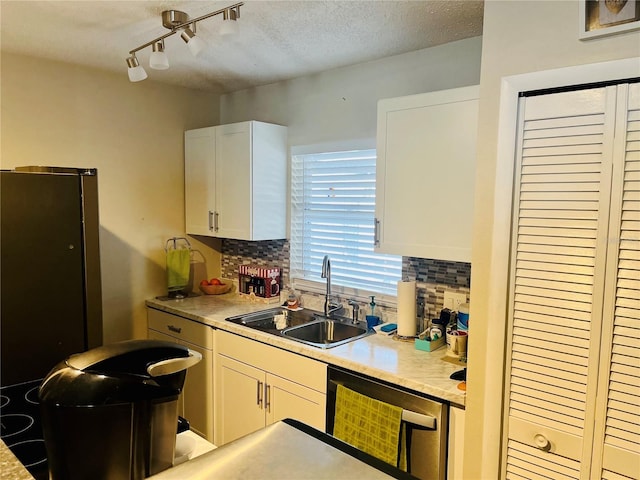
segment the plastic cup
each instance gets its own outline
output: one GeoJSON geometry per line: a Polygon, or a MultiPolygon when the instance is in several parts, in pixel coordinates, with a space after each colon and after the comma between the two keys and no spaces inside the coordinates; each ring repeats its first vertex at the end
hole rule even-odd
{"type": "Polygon", "coordinates": [[[367,328],[370,330],[372,329],[380,323],[380,319],[378,316],[372,315],[366,315],[367,328]]]}

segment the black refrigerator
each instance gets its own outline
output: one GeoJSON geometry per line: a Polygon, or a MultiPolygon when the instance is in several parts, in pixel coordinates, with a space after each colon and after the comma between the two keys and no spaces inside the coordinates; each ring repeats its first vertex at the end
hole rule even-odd
{"type": "Polygon", "coordinates": [[[0,170],[0,328],[0,386],[7,386],[42,378],[60,361],[73,354],[102,345],[102,308],[99,247],[98,190],[97,170],[54,167],[19,167],[14,170],[0,170]]]}

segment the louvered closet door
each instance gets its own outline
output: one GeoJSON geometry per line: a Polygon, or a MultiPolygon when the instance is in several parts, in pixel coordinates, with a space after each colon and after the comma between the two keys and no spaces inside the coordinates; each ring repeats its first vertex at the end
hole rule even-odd
{"type": "Polygon", "coordinates": [[[608,399],[597,406],[597,428],[592,479],[640,478],[640,83],[618,87],[617,125],[621,127],[616,139],[611,216],[609,261],[605,294],[603,339],[599,383],[599,397],[608,399]]]}
{"type": "Polygon", "coordinates": [[[597,354],[600,332],[610,189],[613,123],[610,119],[615,107],[615,86],[593,90],[561,93],[522,99],[520,107],[520,131],[514,211],[514,233],[512,239],[512,268],[506,409],[507,415],[507,436],[504,474],[507,479],[588,479],[589,466],[582,461],[586,451],[591,449],[593,414],[597,374],[597,354]]]}

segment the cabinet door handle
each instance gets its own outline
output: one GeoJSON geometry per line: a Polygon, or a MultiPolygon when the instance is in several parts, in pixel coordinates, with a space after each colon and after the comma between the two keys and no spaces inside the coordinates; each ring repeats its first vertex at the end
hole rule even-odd
{"type": "Polygon", "coordinates": [[[265,385],[265,408],[270,414],[270,394],[271,388],[270,390],[270,385],[266,384],[265,385]]]}
{"type": "Polygon", "coordinates": [[[380,245],[380,238],[379,233],[380,221],[376,218],[374,218],[374,247],[379,247],[380,245]]]}
{"type": "Polygon", "coordinates": [[[216,233],[219,229],[219,214],[218,212],[214,212],[214,231],[216,231],[216,233]]]}
{"type": "Polygon", "coordinates": [[[167,327],[169,331],[171,331],[175,333],[181,333],[181,327],[177,327],[172,325],[168,325],[167,327]]]}
{"type": "Polygon", "coordinates": [[[263,382],[257,381],[257,392],[256,390],[257,396],[257,405],[261,407],[262,409],[262,402],[263,382]]]}
{"type": "Polygon", "coordinates": [[[213,225],[213,220],[214,212],[212,211],[208,211],[208,227],[210,231],[213,230],[214,226],[213,225]]]}

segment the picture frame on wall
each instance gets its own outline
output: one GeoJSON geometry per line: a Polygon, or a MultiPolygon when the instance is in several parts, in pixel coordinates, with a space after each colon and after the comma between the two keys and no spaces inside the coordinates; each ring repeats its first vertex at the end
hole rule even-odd
{"type": "Polygon", "coordinates": [[[579,0],[579,9],[580,7],[579,16],[580,22],[579,39],[586,40],[592,38],[640,29],[640,0],[579,0]]]}

